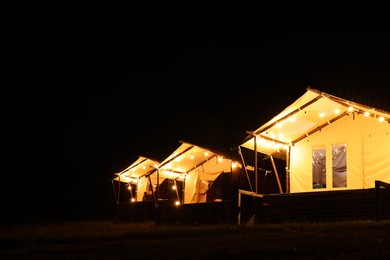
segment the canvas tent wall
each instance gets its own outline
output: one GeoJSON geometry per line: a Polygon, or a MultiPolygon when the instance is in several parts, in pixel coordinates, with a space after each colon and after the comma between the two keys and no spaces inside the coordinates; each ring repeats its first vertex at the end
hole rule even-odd
{"type": "Polygon", "coordinates": [[[157,175],[164,178],[181,181],[183,185],[182,193],[180,197],[181,203],[195,203],[206,202],[207,193],[215,180],[223,173],[229,173],[234,172],[240,169],[240,164],[235,162],[228,158],[210,149],[205,148],[182,141],[180,141],[181,145],[169,156],[157,166],[157,170],[152,173],[151,176],[155,176],[157,175]]]}
{"type": "MultiPolygon", "coordinates": [[[[134,198],[135,201],[141,201],[143,196],[144,192],[149,192],[150,187],[154,184],[158,183],[158,180],[153,176],[155,178],[148,178],[149,175],[156,170],[156,168],[159,163],[158,161],[143,156],[139,156],[137,160],[121,172],[115,174],[116,176],[113,180],[113,185],[115,181],[117,185],[113,186],[117,198],[117,202],[119,202],[123,196],[121,193],[121,185],[127,187],[134,187],[136,191],[126,191],[132,194],[129,198],[134,198]]],[[[159,182],[161,182],[165,179],[161,178],[159,182]]]]}
{"type": "Polygon", "coordinates": [[[340,190],[374,188],[376,180],[390,183],[390,113],[385,111],[343,99],[308,87],[306,92],[288,107],[253,132],[249,132],[247,137],[240,146],[247,149],[285,160],[286,164],[286,192],[302,192],[340,190]],[[321,178],[322,183],[315,183],[321,178]]]}

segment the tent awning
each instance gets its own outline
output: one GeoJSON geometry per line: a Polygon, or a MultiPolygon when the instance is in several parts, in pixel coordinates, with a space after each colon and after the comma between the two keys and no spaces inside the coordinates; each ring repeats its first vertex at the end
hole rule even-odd
{"type": "MultiPolygon", "coordinates": [[[[184,178],[184,175],[196,170],[200,173],[200,179],[203,177],[208,180],[214,180],[223,172],[228,172],[238,164],[229,159],[209,149],[181,141],[182,144],[169,156],[157,166],[160,177],[163,177],[173,179],[180,179],[184,178]]],[[[155,175],[156,171],[151,174],[155,175]]]]}
{"type": "Polygon", "coordinates": [[[158,161],[147,158],[143,156],[139,156],[137,160],[134,162],[128,167],[122,171],[118,173],[116,173],[117,177],[114,178],[115,181],[126,182],[126,183],[135,182],[140,178],[146,176],[152,172],[156,170],[156,168],[159,163],[158,161]]]}

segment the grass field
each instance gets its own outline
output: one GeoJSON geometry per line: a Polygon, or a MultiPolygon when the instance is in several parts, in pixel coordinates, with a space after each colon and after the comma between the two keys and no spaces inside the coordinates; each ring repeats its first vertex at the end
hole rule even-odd
{"type": "Polygon", "coordinates": [[[321,223],[291,223],[244,226],[234,225],[206,226],[157,226],[152,223],[116,223],[109,221],[66,222],[34,225],[14,225],[1,227],[0,238],[0,259],[341,259],[390,259],[390,221],[360,221],[321,223]]]}

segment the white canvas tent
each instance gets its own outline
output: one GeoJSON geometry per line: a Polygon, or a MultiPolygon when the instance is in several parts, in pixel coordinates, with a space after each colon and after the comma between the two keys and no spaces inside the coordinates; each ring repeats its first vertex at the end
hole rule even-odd
{"type": "Polygon", "coordinates": [[[244,148],[285,160],[286,164],[286,192],[304,192],[374,188],[376,180],[390,182],[390,113],[340,98],[308,87],[306,92],[292,104],[253,132],[248,132],[248,136],[240,146],[244,148]]]}
{"type": "MultiPolygon", "coordinates": [[[[136,190],[136,197],[135,201],[142,201],[143,193],[153,191],[156,198],[158,201],[158,187],[167,179],[175,181],[179,181],[183,183],[183,194],[178,195],[178,201],[181,203],[193,203],[206,202],[207,192],[213,183],[220,174],[228,172],[232,172],[240,169],[240,164],[228,158],[209,149],[194,145],[180,140],[181,144],[173,153],[160,163],[160,162],[141,156],[137,160],[124,170],[116,174],[114,181],[130,185],[134,185],[136,190]]],[[[119,199],[120,194],[116,195],[119,199]]]]}
{"type": "MultiPolygon", "coordinates": [[[[135,201],[141,201],[145,191],[148,191],[149,184],[150,180],[146,177],[148,176],[157,169],[158,161],[143,156],[139,156],[137,160],[128,167],[122,171],[116,174],[116,176],[113,180],[118,182],[118,186],[121,183],[126,183],[130,187],[134,186],[136,190],[135,194],[135,201]]],[[[116,189],[113,189],[118,191],[117,198],[118,202],[121,195],[120,192],[120,188],[116,189]]],[[[150,179],[156,183],[157,183],[157,180],[150,179]]]]}
{"type": "Polygon", "coordinates": [[[240,169],[240,165],[228,158],[209,149],[205,148],[185,142],[181,141],[181,145],[169,156],[157,166],[158,169],[152,173],[151,178],[157,176],[174,180],[178,180],[184,182],[183,193],[181,199],[181,203],[193,203],[206,202],[206,195],[208,190],[219,175],[223,173],[236,171],[236,169],[240,169]]]}

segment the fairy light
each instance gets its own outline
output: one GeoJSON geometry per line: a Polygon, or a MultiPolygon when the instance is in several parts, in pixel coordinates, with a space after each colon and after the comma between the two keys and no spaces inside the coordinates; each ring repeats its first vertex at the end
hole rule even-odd
{"type": "Polygon", "coordinates": [[[231,166],[232,166],[233,169],[237,167],[237,163],[236,162],[232,162],[231,166]]]}

